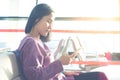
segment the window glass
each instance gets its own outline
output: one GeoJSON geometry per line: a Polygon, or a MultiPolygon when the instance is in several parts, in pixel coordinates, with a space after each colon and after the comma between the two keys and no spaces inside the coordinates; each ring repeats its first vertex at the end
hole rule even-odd
{"type": "MultiPolygon", "coordinates": [[[[51,0],[38,0],[38,3],[42,3],[44,2],[50,4],[55,10],[56,17],[57,17],[53,25],[53,28],[52,41],[56,40],[58,41],[62,38],[70,36],[79,36],[82,41],[83,41],[86,51],[91,52],[99,52],[99,51],[103,52],[107,51],[116,52],[120,52],[120,30],[119,17],[120,17],[119,13],[119,9],[120,3],[119,5],[119,0],[51,0]],[[91,46],[93,42],[96,42],[96,44],[94,44],[94,46],[91,46]],[[100,48],[100,49],[95,47],[96,46],[99,46],[100,48]],[[60,33],[55,31],[59,31],[60,29],[60,33]],[[66,31],[66,33],[63,33],[63,31],[66,31]],[[72,17],[73,17],[73,19],[69,19],[72,17]],[[95,37],[98,39],[97,41],[95,38],[95,37]],[[64,35],[64,36],[61,35],[65,34],[64,35]],[[62,19],[57,19],[60,18],[62,19]]],[[[5,0],[1,2],[0,3],[0,8],[1,12],[0,15],[1,17],[6,16],[20,16],[20,17],[24,16],[28,17],[32,9],[36,4],[36,2],[37,0],[5,0]]],[[[21,30],[23,31],[26,24],[27,18],[23,19],[18,18],[16,19],[8,19],[2,20],[2,18],[0,18],[0,25],[2,25],[0,28],[1,31],[7,30],[11,35],[10,37],[13,36],[12,29],[18,31],[16,30],[21,30]]],[[[0,40],[2,41],[6,41],[9,39],[6,39],[6,35],[4,33],[5,36],[0,40]]],[[[57,44],[55,44],[54,48],[52,46],[52,49],[54,49],[56,48],[57,44]]],[[[16,38],[20,41],[22,38],[23,37],[18,37],[20,38],[16,38]]],[[[14,46],[10,44],[10,48],[12,46],[14,46]]],[[[22,34],[18,32],[17,32],[18,34],[22,34]]],[[[0,35],[4,35],[2,34],[0,34],[0,35]]],[[[16,33],[14,34],[17,35],[16,33]]]]}
{"type": "Polygon", "coordinates": [[[36,3],[36,0],[4,0],[0,1],[0,12],[1,10],[0,14],[1,18],[3,16],[8,16],[6,17],[11,16],[28,16],[30,12],[34,5],[35,7],[36,3]]]}
{"type": "Polygon", "coordinates": [[[69,17],[73,16],[76,17],[74,16],[81,17],[79,16],[86,17],[118,17],[119,15],[119,0],[51,0],[53,1],[49,0],[38,0],[38,4],[39,3],[45,2],[50,4],[53,5],[54,9],[55,7],[56,16],[69,17]]]}

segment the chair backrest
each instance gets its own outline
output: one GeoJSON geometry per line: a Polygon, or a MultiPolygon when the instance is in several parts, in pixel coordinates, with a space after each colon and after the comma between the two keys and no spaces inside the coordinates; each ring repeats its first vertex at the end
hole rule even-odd
{"type": "Polygon", "coordinates": [[[0,80],[23,80],[19,70],[18,64],[15,54],[12,52],[7,52],[9,51],[5,52],[4,52],[0,54],[0,80]]]}

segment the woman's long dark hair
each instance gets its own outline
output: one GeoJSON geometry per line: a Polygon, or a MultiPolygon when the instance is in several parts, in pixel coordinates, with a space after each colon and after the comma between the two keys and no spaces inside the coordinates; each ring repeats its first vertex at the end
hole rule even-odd
{"type": "MultiPolygon", "coordinates": [[[[32,29],[43,17],[48,15],[52,13],[53,12],[54,12],[50,6],[44,3],[40,4],[37,4],[33,9],[29,17],[25,28],[25,32],[26,34],[30,33],[32,29]]],[[[44,36],[40,35],[40,39],[44,42],[46,42],[50,40],[50,33],[52,32],[49,32],[47,36],[44,36]]]]}

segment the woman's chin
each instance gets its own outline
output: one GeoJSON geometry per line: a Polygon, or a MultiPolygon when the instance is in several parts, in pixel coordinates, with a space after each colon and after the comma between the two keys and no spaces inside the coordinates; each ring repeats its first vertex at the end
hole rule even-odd
{"type": "Polygon", "coordinates": [[[48,33],[47,31],[46,33],[42,34],[41,35],[45,37],[49,34],[48,33]]]}
{"type": "Polygon", "coordinates": [[[43,34],[44,37],[48,36],[46,35],[48,34],[43,34]]]}

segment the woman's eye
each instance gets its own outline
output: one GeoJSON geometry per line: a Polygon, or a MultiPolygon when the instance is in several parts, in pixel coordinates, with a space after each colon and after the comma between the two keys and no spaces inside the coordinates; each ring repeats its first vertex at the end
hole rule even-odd
{"type": "Polygon", "coordinates": [[[49,23],[52,23],[52,21],[50,20],[46,21],[49,23]]]}

